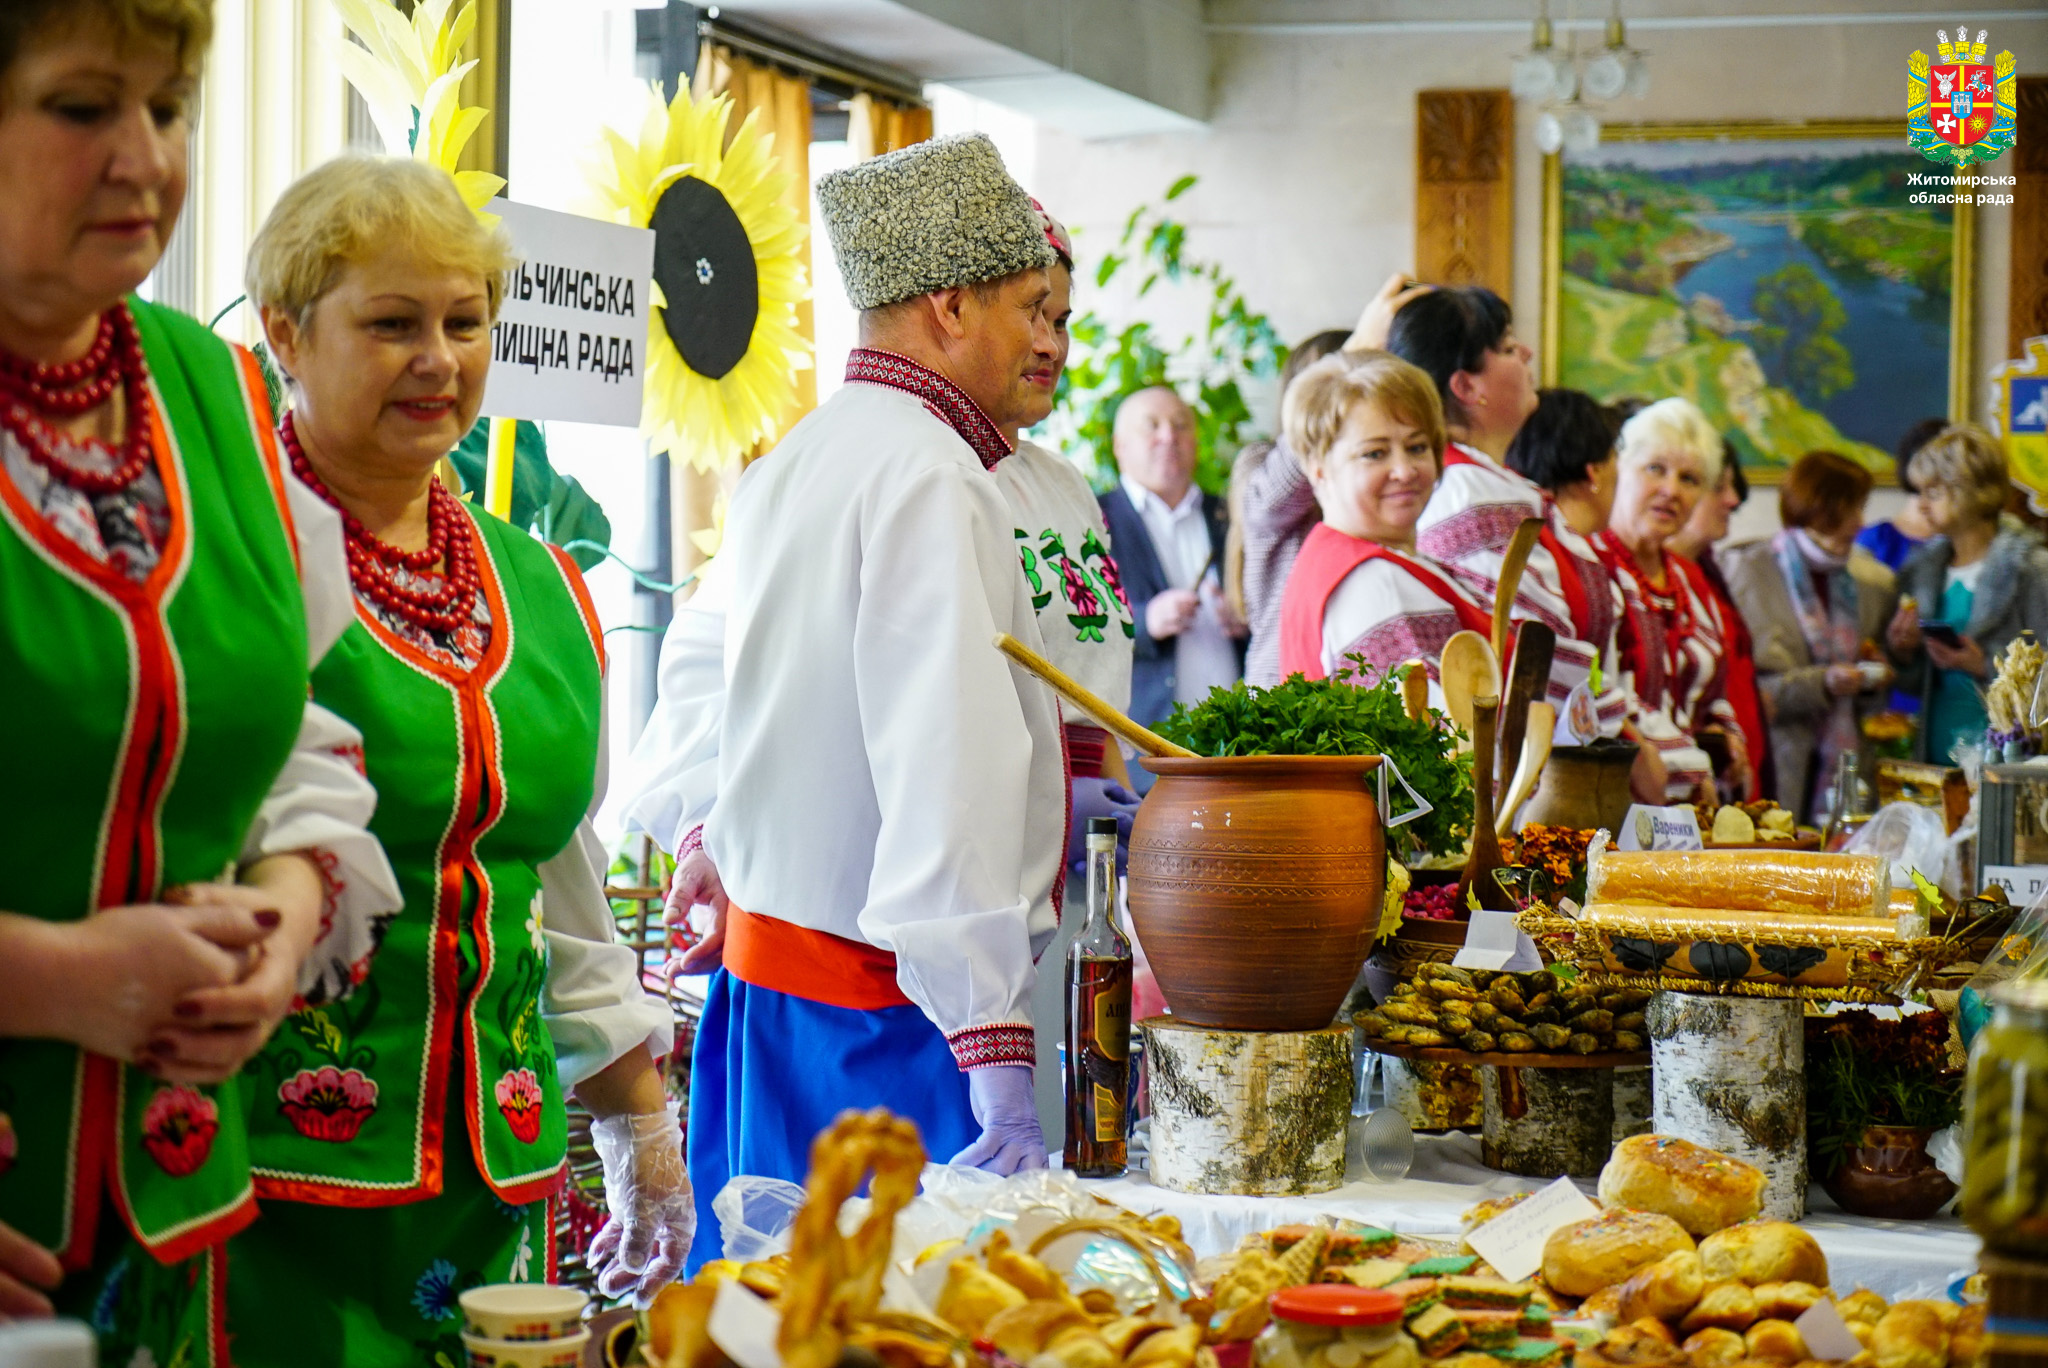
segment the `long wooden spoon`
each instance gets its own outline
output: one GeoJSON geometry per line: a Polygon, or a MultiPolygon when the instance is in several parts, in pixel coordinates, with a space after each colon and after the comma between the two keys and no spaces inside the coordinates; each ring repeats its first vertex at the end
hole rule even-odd
{"type": "Polygon", "coordinates": [[[1419,722],[1426,720],[1428,708],[1428,679],[1426,662],[1420,658],[1404,663],[1402,680],[1405,712],[1411,720],[1419,722]]]}
{"type": "Polygon", "coordinates": [[[1514,816],[1533,791],[1548,760],[1552,746],[1556,717],[1553,705],[1540,701],[1530,704],[1526,712],[1527,727],[1512,781],[1496,818],[1496,835],[1504,838],[1510,834],[1514,816]]]}
{"type": "Polygon", "coordinates": [[[1176,744],[1142,726],[1080,684],[1041,655],[1010,634],[1000,632],[994,639],[995,646],[1014,662],[1039,678],[1060,695],[1109,731],[1147,755],[1198,758],[1196,752],[1176,744]]]}
{"type": "Polygon", "coordinates": [[[1508,626],[1515,597],[1529,557],[1541,534],[1543,525],[1540,519],[1524,518],[1512,535],[1505,551],[1495,597],[1491,643],[1497,660],[1506,657],[1508,626]]]}
{"type": "Polygon", "coordinates": [[[1484,695],[1498,697],[1501,687],[1498,657],[1483,637],[1470,630],[1456,633],[1446,641],[1440,660],[1440,677],[1447,711],[1470,738],[1474,721],[1473,698],[1484,695]]]}

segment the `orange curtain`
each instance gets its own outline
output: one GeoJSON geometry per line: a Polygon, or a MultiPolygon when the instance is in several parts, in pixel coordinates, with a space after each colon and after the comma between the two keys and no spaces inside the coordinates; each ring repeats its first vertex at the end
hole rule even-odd
{"type": "Polygon", "coordinates": [[[849,114],[848,140],[855,159],[864,160],[929,139],[932,135],[932,114],[928,107],[903,105],[862,92],[852,99],[849,114]]]}

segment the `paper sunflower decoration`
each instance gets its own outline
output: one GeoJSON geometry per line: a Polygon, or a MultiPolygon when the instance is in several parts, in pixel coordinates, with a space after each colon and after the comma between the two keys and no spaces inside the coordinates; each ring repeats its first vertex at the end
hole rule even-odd
{"type": "Polygon", "coordinates": [[[730,463],[765,438],[774,436],[795,398],[794,372],[812,364],[809,346],[798,331],[797,305],[808,293],[803,254],[808,230],[785,200],[792,180],[773,156],[773,135],[760,132],[751,113],[726,146],[731,101],[722,95],[694,103],[686,90],[664,105],[659,87],[650,84],[637,138],[609,128],[592,164],[586,213],[657,233],[642,431],[653,446],[708,472],[730,463]]]}
{"type": "Polygon", "coordinates": [[[451,173],[467,205],[489,224],[497,218],[483,213],[481,208],[507,184],[503,178],[487,172],[457,169],[458,158],[488,111],[459,104],[459,84],[478,62],[454,63],[476,27],[476,0],[469,0],[449,18],[453,0],[417,0],[409,20],[391,0],[332,0],[347,27],[363,45],[339,42],[336,55],[344,74],[365,101],[388,153],[427,162],[451,173]]]}

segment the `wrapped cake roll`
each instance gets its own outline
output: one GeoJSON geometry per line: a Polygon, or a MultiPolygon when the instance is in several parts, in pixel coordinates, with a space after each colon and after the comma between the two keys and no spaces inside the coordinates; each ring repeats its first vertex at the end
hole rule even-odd
{"type": "Polygon", "coordinates": [[[1794,915],[1878,918],[1888,916],[1891,897],[1890,867],[1881,856],[1769,850],[1620,852],[1607,849],[1605,840],[1596,836],[1588,852],[1587,900],[1672,907],[1734,909],[1794,915]]]}
{"type": "Polygon", "coordinates": [[[1631,932],[1656,931],[1663,922],[1680,925],[1697,939],[1738,939],[1750,944],[1769,943],[1787,933],[1832,937],[1869,937],[1882,940],[1908,940],[1926,934],[1926,918],[1913,914],[1875,917],[1817,914],[1803,908],[1777,912],[1722,906],[1682,905],[1662,907],[1602,901],[1589,903],[1579,917],[1588,924],[1631,932]]]}

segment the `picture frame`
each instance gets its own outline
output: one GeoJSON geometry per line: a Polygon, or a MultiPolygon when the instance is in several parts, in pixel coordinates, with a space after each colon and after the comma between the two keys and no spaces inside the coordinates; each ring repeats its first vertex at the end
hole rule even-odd
{"type": "Polygon", "coordinates": [[[1549,154],[1543,159],[1540,383],[1583,389],[1603,400],[1685,394],[1735,443],[1750,482],[1775,485],[1805,450],[1836,449],[1867,465],[1880,484],[1895,484],[1893,446],[1909,425],[1927,416],[1968,419],[1974,384],[1974,215],[1972,205],[1913,205],[1909,194],[1946,192],[1946,187],[1906,185],[1907,174],[1950,175],[1909,148],[1904,119],[1606,124],[1594,152],[1549,154]]]}

